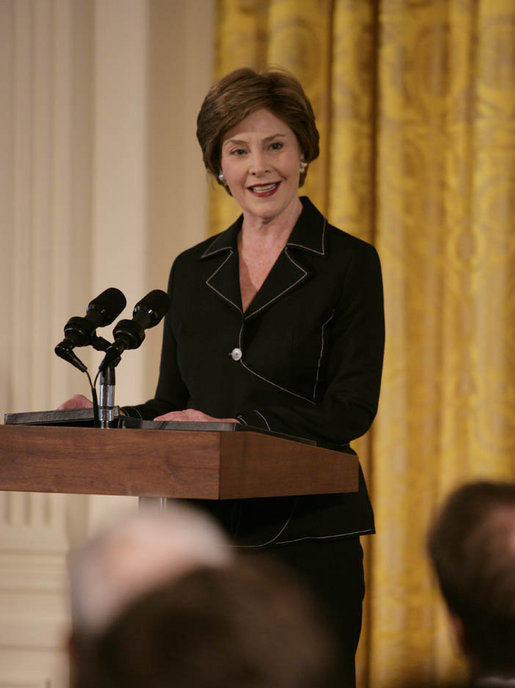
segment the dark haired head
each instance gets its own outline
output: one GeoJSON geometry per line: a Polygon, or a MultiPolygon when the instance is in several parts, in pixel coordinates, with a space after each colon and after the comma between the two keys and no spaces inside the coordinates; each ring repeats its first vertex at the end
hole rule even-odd
{"type": "Polygon", "coordinates": [[[428,533],[428,550],[446,603],[451,613],[462,622],[465,646],[469,656],[481,669],[502,674],[515,671],[515,483],[476,482],[462,486],[449,497],[428,533]]]}
{"type": "Polygon", "coordinates": [[[250,688],[332,688],[339,685],[333,663],[333,643],[310,597],[289,573],[275,566],[240,560],[224,569],[200,568],[155,589],[128,606],[114,622],[85,648],[75,681],[75,688],[169,688],[250,688]]]}

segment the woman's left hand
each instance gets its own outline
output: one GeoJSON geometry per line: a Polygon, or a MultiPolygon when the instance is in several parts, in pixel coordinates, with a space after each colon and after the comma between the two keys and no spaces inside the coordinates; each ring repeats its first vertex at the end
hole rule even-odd
{"type": "Polygon", "coordinates": [[[170,412],[154,418],[155,421],[176,421],[210,422],[221,422],[240,423],[236,418],[218,418],[210,416],[200,411],[193,409],[185,409],[185,410],[170,412]]]}

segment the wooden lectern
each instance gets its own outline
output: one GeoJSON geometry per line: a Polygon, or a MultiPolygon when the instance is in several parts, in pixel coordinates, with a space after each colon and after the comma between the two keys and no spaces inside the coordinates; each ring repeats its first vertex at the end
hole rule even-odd
{"type": "Polygon", "coordinates": [[[317,447],[311,444],[248,429],[240,431],[204,431],[77,427],[33,425],[0,425],[0,490],[57,493],[70,493],[201,499],[224,499],[349,492],[358,491],[358,458],[354,455],[317,447]]]}

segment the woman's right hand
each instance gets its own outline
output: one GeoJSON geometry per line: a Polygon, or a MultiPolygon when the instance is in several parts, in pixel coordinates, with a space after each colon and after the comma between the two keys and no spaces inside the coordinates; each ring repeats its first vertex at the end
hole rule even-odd
{"type": "Polygon", "coordinates": [[[83,409],[93,407],[93,403],[87,398],[81,394],[75,394],[69,399],[64,402],[58,406],[57,410],[83,409]]]}

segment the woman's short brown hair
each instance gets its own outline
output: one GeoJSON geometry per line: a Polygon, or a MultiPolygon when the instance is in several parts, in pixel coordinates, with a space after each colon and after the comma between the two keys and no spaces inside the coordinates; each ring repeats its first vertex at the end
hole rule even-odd
{"type": "MultiPolygon", "coordinates": [[[[286,123],[295,134],[304,160],[308,163],[319,155],[319,135],[315,122],[315,118],[311,104],[298,80],[286,71],[272,70],[257,72],[249,68],[241,68],[227,74],[210,88],[202,104],[197,120],[197,137],[201,147],[206,168],[217,180],[220,171],[221,149],[225,134],[249,115],[259,109],[267,109],[286,123]]],[[[306,169],[301,173],[299,186],[305,181],[306,169]]]]}

